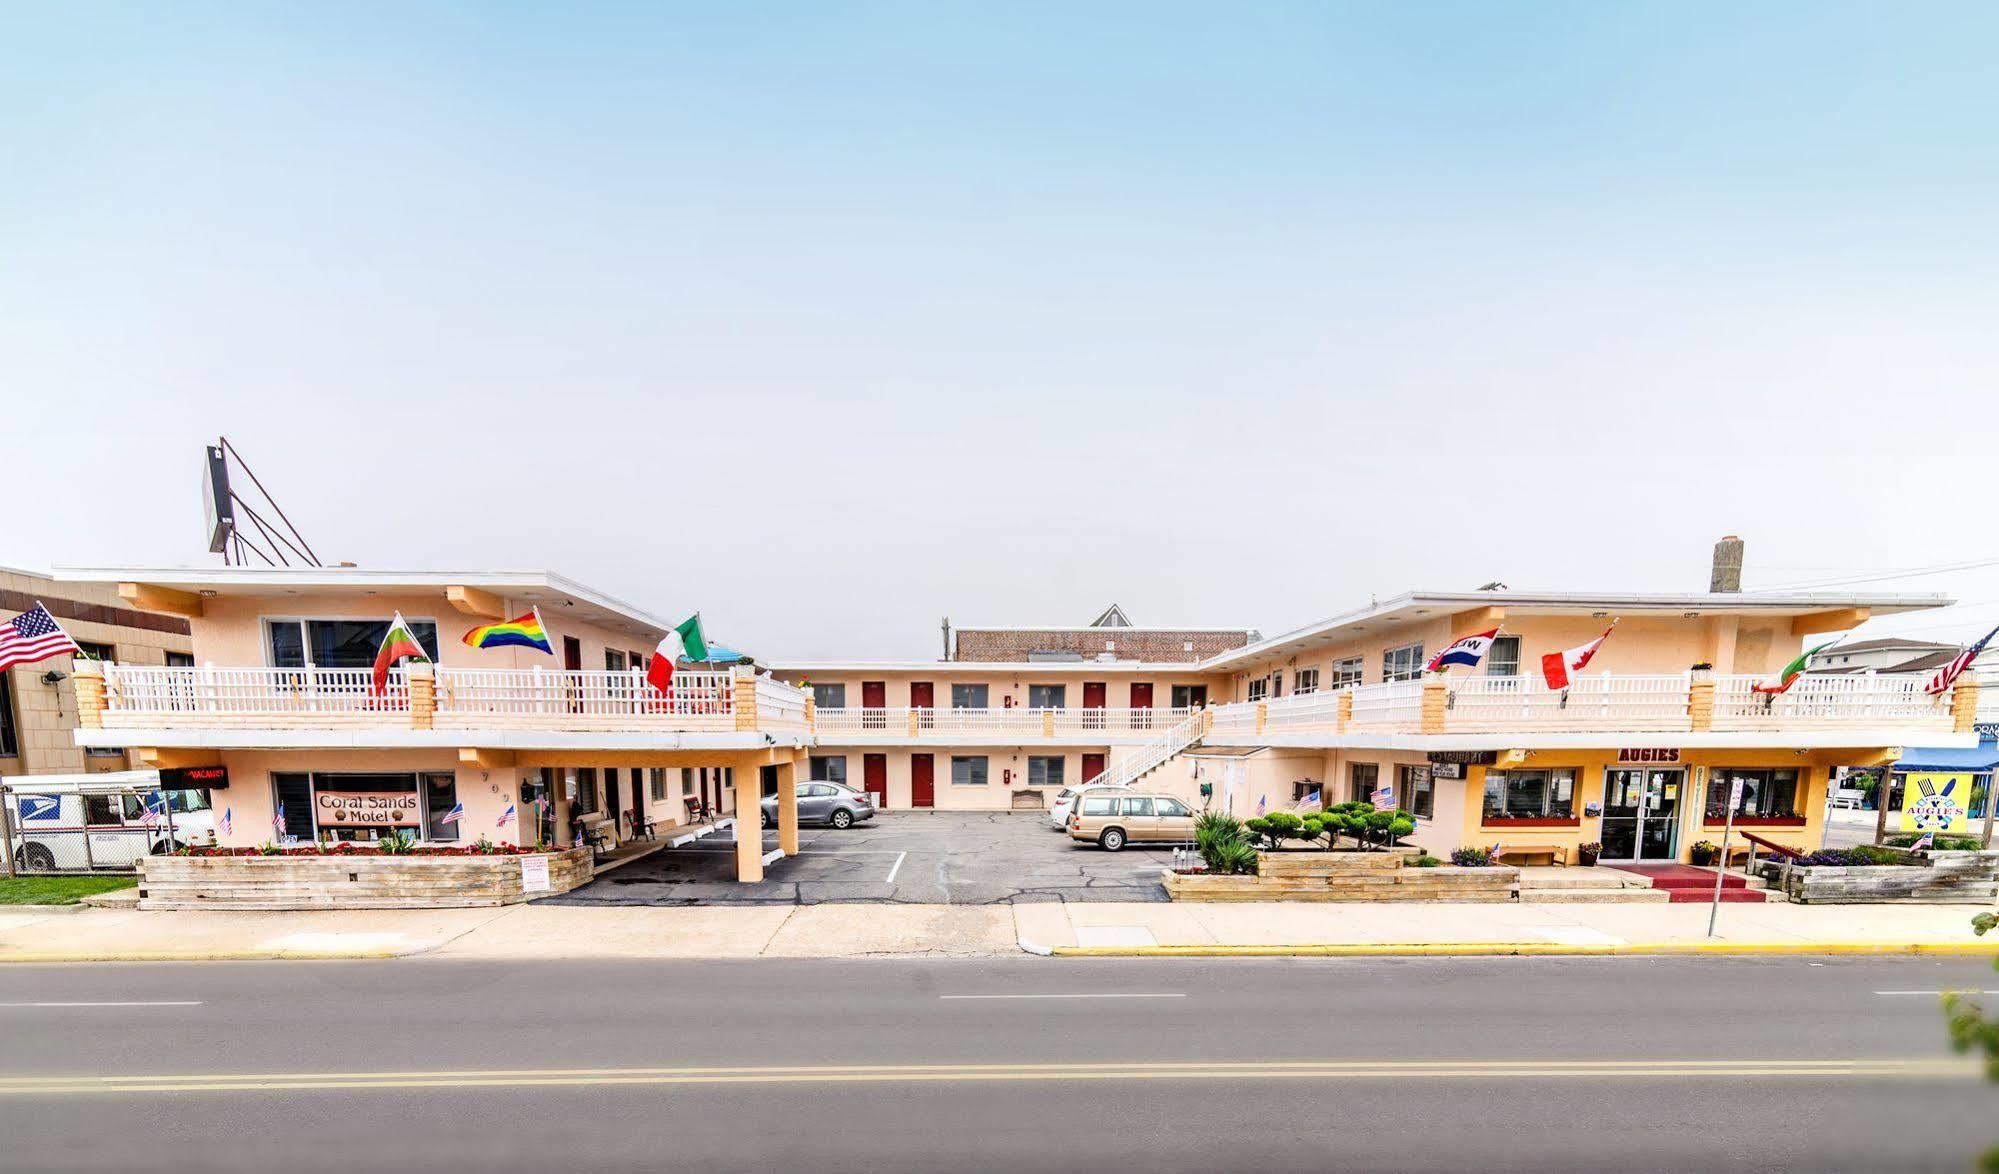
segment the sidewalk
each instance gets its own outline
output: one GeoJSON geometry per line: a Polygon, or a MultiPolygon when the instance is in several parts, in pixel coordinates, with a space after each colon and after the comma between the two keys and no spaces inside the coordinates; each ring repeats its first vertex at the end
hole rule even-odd
{"type": "Polygon", "coordinates": [[[60,914],[0,911],[0,962],[298,959],[422,957],[453,959],[847,957],[897,956],[986,957],[1012,954],[1113,955],[1962,953],[1999,956],[1999,937],[1979,940],[1969,929],[1976,906],[1868,906],[1726,905],[1721,910],[1718,938],[1706,939],[1706,905],[1191,903],[1022,904],[1018,905],[903,905],[717,906],[675,908],[526,905],[498,909],[257,913],[96,909],[60,914]]]}

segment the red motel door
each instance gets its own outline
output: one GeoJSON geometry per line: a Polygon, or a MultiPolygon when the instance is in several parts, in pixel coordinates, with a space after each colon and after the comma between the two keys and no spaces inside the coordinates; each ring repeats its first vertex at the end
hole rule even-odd
{"type": "Polygon", "coordinates": [[[1130,703],[1133,728],[1150,728],[1152,723],[1150,711],[1153,707],[1154,689],[1153,684],[1148,682],[1133,682],[1130,687],[1130,703]]]}
{"type": "Polygon", "coordinates": [[[874,711],[863,715],[863,728],[872,729],[886,729],[887,720],[885,713],[879,712],[886,708],[886,689],[885,682],[877,681],[863,681],[862,686],[862,701],[864,709],[874,711]]]}
{"type": "Polygon", "coordinates": [[[886,756],[882,754],[865,754],[863,763],[864,787],[879,809],[886,809],[886,756]]]}
{"type": "Polygon", "coordinates": [[[911,776],[912,806],[916,808],[930,808],[934,806],[934,756],[929,754],[912,754],[911,759],[911,776]]]}
{"type": "Polygon", "coordinates": [[[1107,755],[1100,753],[1083,753],[1082,758],[1082,781],[1087,784],[1103,774],[1107,765],[1107,755]]]}
{"type": "Polygon", "coordinates": [[[934,728],[935,722],[933,711],[935,707],[934,686],[932,682],[923,681],[910,683],[910,704],[912,709],[919,710],[918,718],[921,728],[934,728]]]}
{"type": "Polygon", "coordinates": [[[1083,708],[1090,709],[1102,709],[1107,707],[1107,685],[1103,682],[1085,682],[1083,686],[1083,708]]]}

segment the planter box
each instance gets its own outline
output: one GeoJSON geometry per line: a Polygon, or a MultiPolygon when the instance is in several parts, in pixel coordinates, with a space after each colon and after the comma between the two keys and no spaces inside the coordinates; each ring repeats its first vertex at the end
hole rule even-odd
{"type": "Polygon", "coordinates": [[[593,876],[592,855],[587,847],[547,854],[550,887],[547,893],[523,891],[521,856],[240,856],[218,857],[150,856],[139,860],[141,909],[189,909],[272,910],[483,907],[522,903],[530,898],[565,892],[589,881],[593,876]]]}
{"type": "Polygon", "coordinates": [[[1518,870],[1508,866],[1406,868],[1407,855],[1401,852],[1259,853],[1259,876],[1213,876],[1162,871],[1162,884],[1172,900],[1213,902],[1224,901],[1418,901],[1493,902],[1514,900],[1517,892],[1518,870]]]}
{"type": "Polygon", "coordinates": [[[1786,870],[1780,865],[1766,865],[1764,871],[1792,902],[1811,904],[1894,903],[1898,902],[1992,905],[1999,876],[1999,851],[1939,852],[1915,855],[1911,864],[1870,866],[1794,866],[1786,870]]]}

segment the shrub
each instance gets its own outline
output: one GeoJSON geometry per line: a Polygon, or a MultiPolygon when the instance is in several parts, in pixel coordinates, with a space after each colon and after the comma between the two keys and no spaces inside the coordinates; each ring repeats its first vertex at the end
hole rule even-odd
{"type": "Polygon", "coordinates": [[[1278,811],[1248,821],[1245,826],[1252,832],[1264,837],[1272,850],[1280,849],[1285,839],[1305,839],[1305,821],[1294,812],[1278,811]]]}
{"type": "Polygon", "coordinates": [[[1721,854],[1719,846],[1710,841],[1702,840],[1692,845],[1689,852],[1691,864],[1702,866],[1708,866],[1714,864],[1721,854]]]}
{"type": "Polygon", "coordinates": [[[1460,867],[1483,867],[1492,865],[1493,861],[1491,850],[1485,847],[1467,846],[1453,850],[1451,857],[1452,863],[1460,867]]]}
{"type": "Polygon", "coordinates": [[[1258,854],[1254,843],[1245,838],[1216,844],[1210,853],[1203,856],[1211,872],[1222,875],[1255,875],[1258,870],[1258,854]]]}
{"type": "Polygon", "coordinates": [[[1420,868],[1435,868],[1441,866],[1442,860],[1425,852],[1406,862],[1408,866],[1420,868]]]}
{"type": "Polygon", "coordinates": [[[1205,812],[1196,819],[1194,828],[1197,851],[1211,872],[1223,874],[1235,874],[1241,870],[1227,866],[1230,860],[1239,860],[1238,847],[1248,849],[1251,865],[1248,871],[1254,872],[1254,845],[1250,843],[1249,834],[1243,821],[1225,813],[1205,812]]]}
{"type": "Polygon", "coordinates": [[[1854,847],[1822,849],[1809,854],[1800,863],[1811,866],[1848,867],[1879,865],[1902,865],[1914,863],[1914,858],[1906,853],[1871,845],[1862,845],[1854,847]]]}

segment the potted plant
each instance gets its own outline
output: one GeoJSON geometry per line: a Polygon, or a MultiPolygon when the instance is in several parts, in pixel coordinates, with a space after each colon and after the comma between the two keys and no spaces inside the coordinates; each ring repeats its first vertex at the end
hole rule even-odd
{"type": "Polygon", "coordinates": [[[1690,859],[1692,864],[1700,866],[1709,866],[1714,864],[1719,856],[1720,851],[1719,846],[1710,841],[1702,840],[1692,845],[1690,849],[1690,859]]]}
{"type": "Polygon", "coordinates": [[[1598,840],[1579,844],[1577,851],[1579,864],[1584,867],[1595,866],[1600,858],[1602,846],[1598,840]]]}

